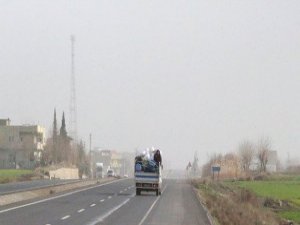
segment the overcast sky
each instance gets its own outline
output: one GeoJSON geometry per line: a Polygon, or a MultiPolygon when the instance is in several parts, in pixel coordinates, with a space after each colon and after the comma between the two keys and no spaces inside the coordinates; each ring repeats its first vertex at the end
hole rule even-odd
{"type": "Polygon", "coordinates": [[[184,168],[197,150],[201,164],[208,160],[208,156],[214,153],[236,151],[240,142],[246,139],[255,142],[262,136],[271,138],[273,149],[278,151],[281,161],[286,162],[288,153],[292,159],[300,158],[300,1],[254,0],[247,1],[155,0],[142,1],[138,0],[101,1],[53,0],[46,1],[36,0],[0,0],[0,118],[10,118],[13,124],[43,124],[49,132],[53,119],[53,111],[55,107],[60,121],[63,110],[69,120],[71,59],[71,48],[70,35],[75,34],[75,68],[79,137],[88,142],[89,133],[93,134],[93,146],[127,151],[154,146],[163,150],[163,160],[168,167],[184,168]]]}

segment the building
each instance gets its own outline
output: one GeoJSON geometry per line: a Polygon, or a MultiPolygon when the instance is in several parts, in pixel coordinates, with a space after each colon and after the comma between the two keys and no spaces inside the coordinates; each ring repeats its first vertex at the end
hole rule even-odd
{"type": "Polygon", "coordinates": [[[134,174],[133,173],[133,169],[134,155],[133,153],[129,153],[123,152],[121,153],[117,151],[113,150],[104,150],[99,148],[95,148],[92,152],[92,162],[94,166],[97,163],[103,163],[103,170],[105,174],[108,169],[113,169],[116,174],[121,176],[134,174]]]}
{"type": "Polygon", "coordinates": [[[26,125],[12,126],[10,123],[10,119],[0,119],[0,168],[32,168],[40,161],[42,152],[43,152],[45,144],[45,128],[39,125],[26,125]]]}
{"type": "Polygon", "coordinates": [[[277,151],[270,151],[272,150],[268,151],[268,161],[266,167],[266,171],[269,172],[277,172],[277,164],[278,160],[277,155],[277,151]]]}
{"type": "Polygon", "coordinates": [[[124,161],[122,156],[119,152],[113,151],[111,157],[111,162],[110,164],[111,170],[112,168],[117,175],[121,175],[121,169],[123,165],[123,161],[124,161]]]}
{"type": "Polygon", "coordinates": [[[102,150],[98,148],[97,148],[93,151],[92,152],[92,164],[95,165],[97,163],[103,163],[103,168],[104,174],[110,168],[112,152],[111,150],[102,150]]]}

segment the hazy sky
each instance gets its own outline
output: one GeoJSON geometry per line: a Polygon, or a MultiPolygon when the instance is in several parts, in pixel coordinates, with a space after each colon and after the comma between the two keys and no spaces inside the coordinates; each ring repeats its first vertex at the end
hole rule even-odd
{"type": "Polygon", "coordinates": [[[154,146],[162,149],[164,162],[167,166],[184,168],[197,150],[201,164],[213,153],[236,151],[239,143],[246,139],[256,142],[262,136],[271,137],[273,148],[278,151],[282,161],[286,161],[288,152],[293,159],[300,157],[300,1],[254,0],[245,1],[157,0],[82,1],[74,0],[25,0],[0,0],[0,117],[11,119],[13,124],[42,124],[50,131],[53,118],[53,111],[56,106],[59,120],[64,110],[68,121],[70,100],[71,34],[75,35],[75,59],[78,123],[78,135],[88,143],[89,132],[93,134],[93,146],[127,151],[154,146]]]}

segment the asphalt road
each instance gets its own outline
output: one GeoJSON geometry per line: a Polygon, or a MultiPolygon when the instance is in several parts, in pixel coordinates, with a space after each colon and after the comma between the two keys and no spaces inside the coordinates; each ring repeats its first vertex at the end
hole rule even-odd
{"type": "Polygon", "coordinates": [[[36,202],[28,203],[25,205],[14,206],[13,208],[0,208],[0,225],[14,225],[18,224],[27,225],[115,225],[182,225],[208,225],[209,223],[206,213],[198,201],[190,185],[184,180],[163,180],[163,191],[162,195],[158,197],[153,193],[142,192],[141,196],[135,196],[134,182],[131,178],[124,180],[119,180],[87,189],[56,196],[36,202]]]}
{"type": "Polygon", "coordinates": [[[50,179],[46,179],[44,180],[37,180],[31,181],[17,182],[2,184],[0,184],[0,195],[2,195],[16,192],[21,191],[25,191],[39,188],[52,186],[53,185],[63,184],[77,181],[79,180],[62,180],[56,179],[48,180],[50,179]]]}

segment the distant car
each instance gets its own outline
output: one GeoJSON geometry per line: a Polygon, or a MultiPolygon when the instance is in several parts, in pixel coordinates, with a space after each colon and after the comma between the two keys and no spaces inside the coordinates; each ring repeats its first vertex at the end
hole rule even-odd
{"type": "Polygon", "coordinates": [[[107,177],[114,177],[115,175],[114,171],[110,169],[107,171],[107,177]]]}
{"type": "Polygon", "coordinates": [[[124,178],[128,178],[128,175],[126,174],[124,174],[124,178]]]}

